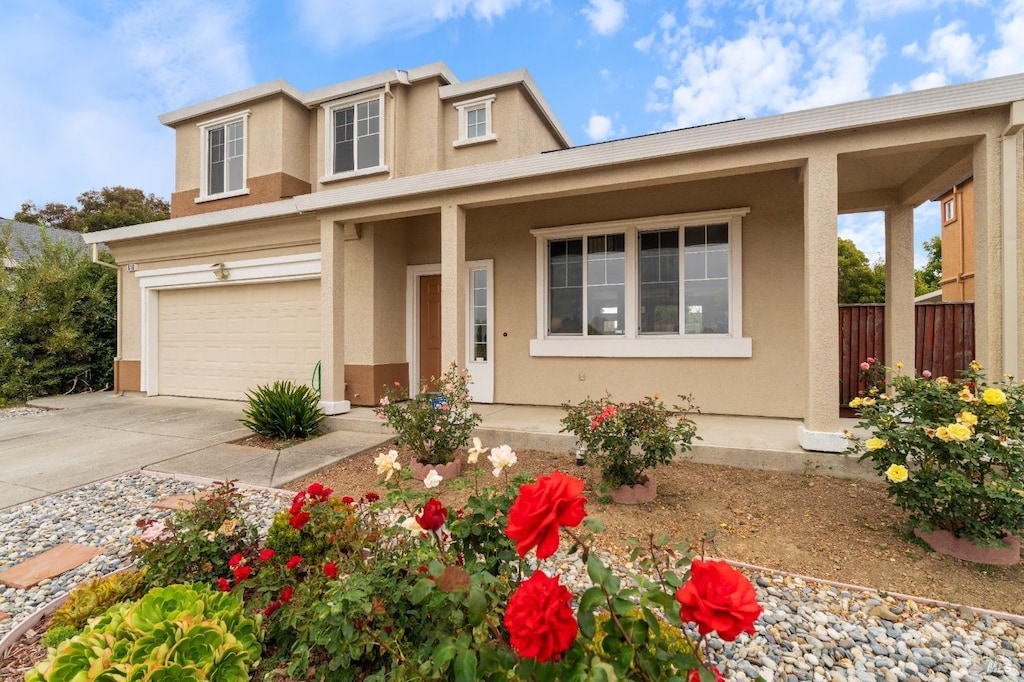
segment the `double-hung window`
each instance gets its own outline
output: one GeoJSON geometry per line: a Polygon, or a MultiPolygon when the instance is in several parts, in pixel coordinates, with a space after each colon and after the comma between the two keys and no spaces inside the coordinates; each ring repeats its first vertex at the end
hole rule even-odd
{"type": "Polygon", "coordinates": [[[682,357],[691,356],[750,357],[751,341],[742,337],[740,222],[749,209],[737,209],[536,230],[538,269],[538,335],[531,343],[532,356],[682,357]]]}
{"type": "Polygon", "coordinates": [[[245,111],[226,117],[198,124],[200,129],[201,151],[200,196],[195,200],[199,202],[249,193],[246,183],[246,154],[247,122],[250,111],[245,111]]]}
{"type": "Polygon", "coordinates": [[[384,161],[384,100],[382,92],[324,105],[326,133],[326,180],[387,171],[384,161]]]}
{"type": "Polygon", "coordinates": [[[489,95],[453,104],[458,113],[459,138],[453,142],[453,146],[458,147],[485,142],[495,141],[497,137],[493,131],[492,118],[492,105],[496,98],[495,95],[489,95]]]}

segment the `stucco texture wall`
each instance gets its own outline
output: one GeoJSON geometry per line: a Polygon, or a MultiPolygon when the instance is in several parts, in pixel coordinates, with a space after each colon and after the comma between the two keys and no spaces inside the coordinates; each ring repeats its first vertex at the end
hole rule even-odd
{"type": "Polygon", "coordinates": [[[495,258],[495,402],[556,405],[611,391],[615,399],[630,400],[657,393],[667,397],[690,393],[705,413],[801,418],[804,389],[802,299],[802,192],[792,171],[778,171],[709,181],[470,211],[468,218],[466,259],[495,258]],[[529,343],[536,333],[536,240],[528,231],[533,228],[750,206],[742,227],[743,332],[754,341],[752,358],[546,358],[529,356],[529,343]]]}

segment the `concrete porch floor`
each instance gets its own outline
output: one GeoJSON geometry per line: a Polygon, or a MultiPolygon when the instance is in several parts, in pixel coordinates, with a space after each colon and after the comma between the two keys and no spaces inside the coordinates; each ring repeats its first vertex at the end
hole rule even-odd
{"type": "MultiPolygon", "coordinates": [[[[846,478],[876,480],[877,476],[867,462],[861,463],[852,455],[809,452],[802,449],[796,440],[800,420],[712,415],[698,415],[692,418],[698,424],[697,434],[702,440],[695,440],[692,450],[684,456],[695,462],[727,465],[742,468],[782,471],[798,473],[820,473],[846,478]]],[[[559,407],[492,404],[475,404],[474,409],[483,416],[483,421],[476,434],[488,447],[506,443],[517,449],[535,449],[566,453],[567,458],[575,456],[575,440],[570,434],[560,433],[560,420],[565,413],[559,407]]],[[[387,434],[388,430],[370,407],[355,407],[349,413],[328,418],[328,429],[387,434]]],[[[856,419],[840,419],[840,428],[855,431],[856,419]]]]}

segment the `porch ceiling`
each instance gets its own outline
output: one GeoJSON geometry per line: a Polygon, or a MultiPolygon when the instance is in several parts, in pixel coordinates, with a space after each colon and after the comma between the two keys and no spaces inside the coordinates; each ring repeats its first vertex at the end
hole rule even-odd
{"type": "Polygon", "coordinates": [[[916,146],[898,147],[839,155],[838,162],[839,208],[842,213],[879,210],[898,205],[915,206],[927,201],[971,172],[973,148],[972,143],[961,141],[940,146],[916,146]]]}

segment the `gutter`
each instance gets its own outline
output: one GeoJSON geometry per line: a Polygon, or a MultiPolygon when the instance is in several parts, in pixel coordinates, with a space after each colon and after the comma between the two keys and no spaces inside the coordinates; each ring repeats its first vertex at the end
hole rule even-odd
{"type": "Polygon", "coordinates": [[[95,242],[91,244],[91,262],[97,265],[118,271],[120,270],[119,266],[102,261],[99,257],[99,242],[95,242]]]}

